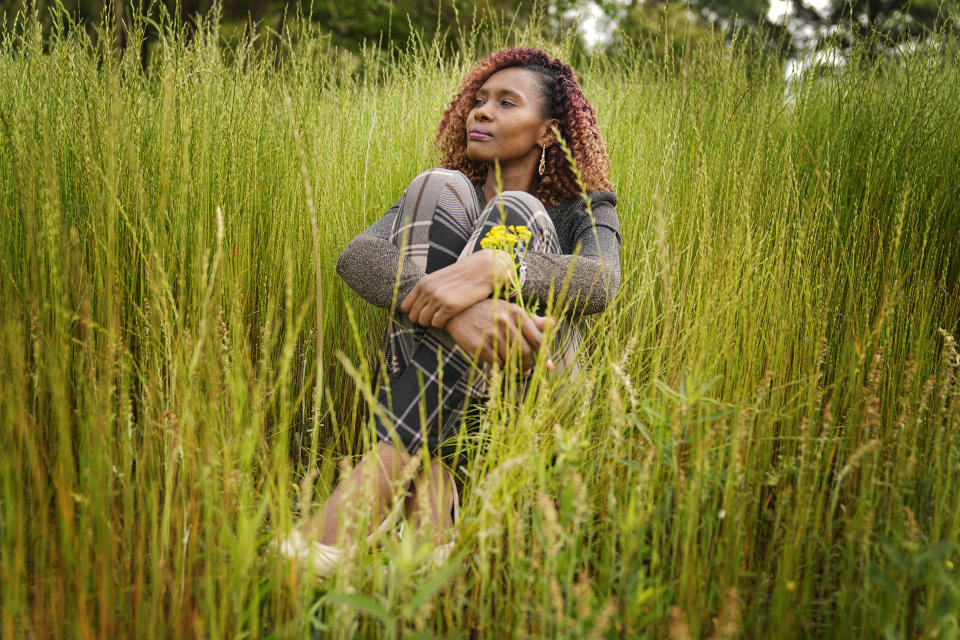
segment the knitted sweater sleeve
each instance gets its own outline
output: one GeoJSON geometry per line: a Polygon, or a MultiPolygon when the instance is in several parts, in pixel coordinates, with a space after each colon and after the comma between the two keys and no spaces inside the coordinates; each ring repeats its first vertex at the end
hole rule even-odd
{"type": "Polygon", "coordinates": [[[379,307],[391,308],[394,304],[398,305],[424,276],[424,271],[410,259],[401,259],[399,248],[390,241],[390,233],[399,210],[399,201],[377,221],[354,237],[337,259],[337,272],[351,288],[367,301],[379,307]]]}
{"type": "Polygon", "coordinates": [[[588,213],[585,201],[580,198],[578,209],[572,212],[573,254],[551,254],[530,251],[526,256],[527,274],[522,292],[526,299],[534,298],[545,305],[552,297],[555,303],[569,302],[568,313],[575,315],[593,314],[603,310],[617,292],[620,282],[620,266],[619,253],[621,245],[618,220],[615,210],[616,196],[608,191],[594,191],[588,195],[592,210],[588,213]],[[565,298],[559,298],[566,285],[565,298]]]}

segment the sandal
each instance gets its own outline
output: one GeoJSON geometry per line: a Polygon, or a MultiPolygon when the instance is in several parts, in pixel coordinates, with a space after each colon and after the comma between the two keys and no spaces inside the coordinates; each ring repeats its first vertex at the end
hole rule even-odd
{"type": "MultiPolygon", "coordinates": [[[[350,545],[345,548],[307,539],[298,529],[294,528],[289,534],[271,543],[271,549],[276,553],[284,557],[292,559],[302,564],[312,565],[313,573],[318,576],[328,576],[335,573],[343,556],[353,554],[356,550],[356,545],[350,545]]],[[[394,505],[377,528],[366,537],[365,543],[370,546],[377,541],[395,525],[402,511],[403,505],[403,500],[394,500],[394,505]]]]}
{"type": "Polygon", "coordinates": [[[430,562],[432,568],[438,568],[444,565],[453,551],[455,547],[457,536],[456,526],[460,518],[460,511],[459,496],[457,491],[456,484],[453,484],[453,498],[452,514],[453,522],[449,541],[438,545],[432,550],[430,562]]]}
{"type": "Polygon", "coordinates": [[[293,559],[302,564],[307,563],[311,565],[315,575],[322,576],[328,576],[336,572],[343,550],[339,547],[305,539],[297,529],[293,529],[287,536],[278,540],[274,540],[271,546],[275,552],[282,556],[293,559]]]}

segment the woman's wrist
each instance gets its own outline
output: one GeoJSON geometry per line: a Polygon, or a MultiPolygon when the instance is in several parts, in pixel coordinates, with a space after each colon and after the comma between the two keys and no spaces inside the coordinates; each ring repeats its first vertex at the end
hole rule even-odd
{"type": "Polygon", "coordinates": [[[504,251],[492,249],[484,249],[480,251],[487,254],[490,266],[491,280],[491,285],[495,288],[498,284],[501,285],[509,281],[510,274],[514,268],[514,261],[512,257],[504,251]]]}

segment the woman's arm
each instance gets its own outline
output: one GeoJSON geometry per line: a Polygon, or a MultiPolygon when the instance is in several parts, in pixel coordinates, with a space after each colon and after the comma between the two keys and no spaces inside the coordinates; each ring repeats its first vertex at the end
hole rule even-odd
{"type": "Polygon", "coordinates": [[[550,300],[552,288],[555,305],[565,283],[569,281],[565,299],[571,304],[567,313],[580,314],[592,314],[604,310],[618,290],[620,282],[620,266],[619,253],[621,246],[618,218],[615,210],[616,198],[611,192],[597,191],[590,194],[593,219],[584,214],[575,232],[575,245],[579,247],[579,255],[542,253],[531,251],[526,254],[527,274],[522,293],[525,299],[535,299],[545,304],[550,300]]]}
{"type": "MultiPolygon", "coordinates": [[[[565,299],[571,302],[569,313],[590,314],[603,310],[618,290],[620,281],[619,249],[621,245],[617,215],[614,208],[617,199],[612,193],[600,191],[590,193],[593,221],[584,214],[575,235],[580,255],[552,254],[531,251],[526,255],[527,273],[523,289],[524,298],[546,304],[552,294],[555,300],[570,276],[565,299]]],[[[401,304],[427,275],[408,258],[401,262],[399,249],[388,239],[399,208],[399,201],[384,216],[353,239],[338,258],[337,273],[362,297],[376,306],[390,308],[394,302],[401,304]],[[394,284],[398,289],[394,298],[394,284]]],[[[417,304],[415,323],[424,315],[425,324],[441,328],[448,319],[480,298],[471,294],[459,304],[447,304],[448,309],[441,317],[444,323],[432,322],[440,305],[429,302],[434,298],[447,298],[441,291],[449,291],[447,279],[462,276],[475,278],[481,284],[490,283],[503,268],[495,262],[475,254],[464,264],[458,263],[430,275],[424,286],[434,280],[441,292],[431,297],[413,296],[422,299],[406,306],[417,304]],[[432,307],[428,313],[422,310],[429,303],[432,307]]],[[[457,302],[451,299],[445,303],[457,302]]]]}
{"type": "Polygon", "coordinates": [[[399,210],[399,200],[383,217],[355,237],[342,252],[337,261],[337,272],[351,288],[367,301],[379,307],[390,308],[394,302],[394,288],[397,283],[396,301],[398,305],[425,275],[418,265],[408,259],[401,260],[399,248],[390,241],[390,233],[399,210]]]}
{"type": "MultiPolygon", "coordinates": [[[[555,324],[555,319],[530,314],[521,307],[508,301],[493,299],[484,299],[464,309],[447,322],[445,330],[453,340],[470,356],[489,363],[503,365],[519,349],[522,371],[526,374],[534,364],[537,353],[543,345],[543,331],[555,324]]],[[[554,370],[554,362],[548,357],[545,364],[548,371],[554,370]]]]}
{"type": "MultiPolygon", "coordinates": [[[[527,275],[523,289],[524,299],[537,300],[545,306],[551,295],[556,301],[563,292],[567,313],[576,315],[597,313],[605,308],[618,290],[620,281],[619,251],[621,246],[618,221],[614,207],[617,198],[611,192],[597,191],[590,194],[591,210],[589,215],[582,201],[566,206],[581,207],[569,212],[576,226],[573,231],[576,255],[543,253],[532,251],[527,253],[527,275]]],[[[504,253],[485,250],[473,254],[443,269],[422,277],[407,297],[402,300],[401,309],[415,323],[436,328],[444,328],[448,320],[467,307],[493,293],[495,282],[504,282],[510,259],[504,253]]]]}
{"type": "MultiPolygon", "coordinates": [[[[512,344],[520,350],[523,369],[528,369],[533,363],[536,353],[541,347],[542,333],[554,320],[540,316],[529,315],[517,305],[504,301],[484,299],[468,305],[445,323],[451,339],[472,356],[487,362],[504,364],[512,344]]],[[[388,239],[397,211],[396,205],[379,220],[356,236],[346,247],[337,261],[337,273],[362,297],[376,306],[390,308],[394,300],[394,286],[400,254],[399,249],[388,239]]],[[[416,264],[409,260],[404,260],[401,265],[400,281],[396,301],[400,303],[425,275],[416,264]]],[[[553,362],[548,358],[546,365],[548,370],[553,370],[553,362]]]]}
{"type": "Polygon", "coordinates": [[[376,306],[390,308],[395,300],[414,322],[424,319],[423,325],[442,329],[448,320],[463,310],[490,295],[495,280],[504,280],[507,271],[506,258],[488,250],[481,251],[428,275],[415,263],[408,259],[401,260],[399,249],[389,239],[398,209],[399,202],[379,220],[356,236],[347,246],[338,259],[337,272],[359,295],[376,306]],[[407,296],[416,289],[417,295],[407,296]],[[397,293],[394,299],[394,284],[397,293]]]}

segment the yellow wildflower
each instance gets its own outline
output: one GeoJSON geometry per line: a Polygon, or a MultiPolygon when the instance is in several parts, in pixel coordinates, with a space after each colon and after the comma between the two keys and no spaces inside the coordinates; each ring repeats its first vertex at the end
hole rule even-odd
{"type": "Polygon", "coordinates": [[[525,277],[526,264],[523,260],[526,252],[528,242],[533,234],[523,225],[494,225],[481,240],[480,244],[483,249],[501,251],[507,253],[513,260],[515,264],[512,272],[507,275],[510,285],[509,297],[519,296],[525,277]]]}

